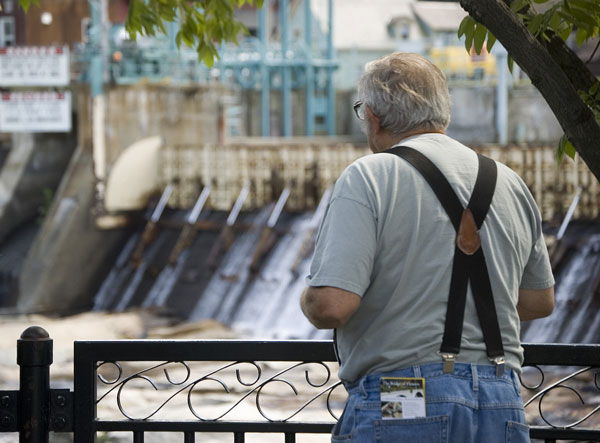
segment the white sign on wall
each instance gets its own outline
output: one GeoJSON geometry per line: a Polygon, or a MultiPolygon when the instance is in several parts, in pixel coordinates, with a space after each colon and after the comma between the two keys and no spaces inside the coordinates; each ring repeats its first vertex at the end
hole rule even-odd
{"type": "Polygon", "coordinates": [[[25,47],[8,47],[0,48],[0,87],[25,86],[67,86],[70,81],[69,50],[68,46],[30,46],[25,47]]]}
{"type": "Polygon", "coordinates": [[[65,92],[20,92],[2,93],[0,97],[0,132],[70,132],[72,127],[71,110],[71,94],[69,90],[65,92]]]}

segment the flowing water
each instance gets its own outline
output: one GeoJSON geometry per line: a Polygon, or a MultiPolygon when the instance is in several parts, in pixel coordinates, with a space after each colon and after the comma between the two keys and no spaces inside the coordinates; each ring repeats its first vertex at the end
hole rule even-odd
{"type": "Polygon", "coordinates": [[[556,282],[555,291],[555,309],[551,316],[529,322],[523,326],[522,337],[523,342],[542,343],[600,343],[600,337],[600,294],[598,285],[600,273],[600,229],[596,226],[591,226],[565,240],[572,243],[565,248],[567,251],[562,262],[557,264],[554,273],[556,282]]]}
{"type": "MultiPolygon", "coordinates": [[[[207,261],[208,253],[219,239],[217,231],[200,231],[191,246],[181,252],[174,263],[168,263],[166,258],[176,242],[176,232],[162,230],[144,250],[142,260],[136,265],[131,258],[140,237],[139,233],[133,235],[125,245],[117,261],[95,297],[93,309],[119,312],[136,306],[157,307],[171,311],[188,321],[214,319],[237,330],[245,337],[289,339],[294,338],[327,338],[331,336],[330,331],[317,331],[302,315],[299,302],[310,263],[310,250],[306,244],[312,242],[316,233],[313,213],[283,213],[270,234],[272,249],[266,251],[262,259],[253,261],[272,208],[266,207],[258,211],[240,214],[240,224],[246,225],[247,229],[237,233],[231,246],[218,261],[214,271],[207,261]]],[[[203,218],[223,223],[225,214],[212,213],[203,218]]]]}
{"type": "MultiPolygon", "coordinates": [[[[316,233],[314,215],[310,213],[283,213],[271,234],[273,246],[258,263],[252,264],[272,208],[266,207],[261,210],[240,215],[240,221],[247,229],[237,231],[230,248],[218,261],[214,270],[207,262],[208,252],[219,238],[218,231],[200,231],[189,248],[180,253],[175,262],[168,263],[167,257],[175,244],[179,233],[174,229],[160,231],[152,243],[145,248],[141,262],[135,265],[130,258],[141,236],[135,233],[124,246],[120,256],[95,297],[94,308],[98,310],[122,311],[135,306],[158,307],[174,313],[187,321],[214,319],[233,328],[246,337],[287,339],[292,338],[330,338],[330,331],[318,331],[305,319],[300,310],[299,300],[309,268],[311,251],[306,242],[311,244],[316,233]]],[[[574,225],[563,239],[562,260],[555,265],[556,291],[556,305],[554,313],[549,317],[525,323],[522,328],[523,342],[600,343],[600,289],[600,228],[595,224],[574,225]]],[[[218,226],[224,225],[225,213],[209,213],[202,216],[202,220],[211,220],[218,226]]],[[[185,213],[171,215],[181,221],[185,213]]]]}

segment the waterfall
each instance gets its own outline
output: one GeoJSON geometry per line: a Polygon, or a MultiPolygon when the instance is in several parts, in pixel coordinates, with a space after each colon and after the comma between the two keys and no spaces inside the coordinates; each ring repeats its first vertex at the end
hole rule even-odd
{"type": "MultiPolygon", "coordinates": [[[[571,246],[572,253],[566,256],[561,266],[555,272],[556,285],[555,290],[555,310],[549,317],[528,322],[524,325],[522,333],[522,341],[536,343],[600,343],[600,318],[598,314],[600,306],[600,296],[597,285],[600,268],[600,234],[590,234],[578,234],[579,240],[571,246]]],[[[598,230],[596,226],[592,229],[598,230]]]]}
{"type": "MultiPolygon", "coordinates": [[[[325,338],[330,337],[330,331],[317,331],[301,313],[299,302],[310,263],[310,250],[307,251],[307,240],[316,234],[313,213],[284,213],[273,232],[274,245],[257,264],[257,269],[251,270],[252,260],[272,209],[266,207],[258,211],[242,213],[233,243],[229,249],[218,261],[215,269],[210,268],[207,257],[215,243],[219,241],[218,230],[201,230],[191,246],[181,252],[174,263],[168,263],[167,258],[176,242],[177,234],[174,230],[160,230],[153,241],[144,247],[141,260],[136,263],[132,257],[141,236],[139,232],[133,234],[123,248],[113,268],[105,279],[94,300],[94,309],[120,311],[135,307],[158,307],[174,313],[187,321],[214,319],[233,328],[243,337],[288,339],[325,338]]],[[[224,224],[224,213],[212,213],[203,218],[218,227],[224,224]]],[[[183,213],[170,215],[176,219],[183,219],[183,213]]]]}
{"type": "MultiPolygon", "coordinates": [[[[223,226],[227,214],[213,211],[202,218],[204,222],[213,224],[213,228],[199,231],[191,245],[180,253],[175,262],[169,262],[168,257],[176,242],[179,232],[175,229],[160,229],[154,240],[144,248],[141,262],[133,263],[132,254],[141,236],[139,232],[134,234],[124,246],[113,268],[106,278],[94,301],[94,309],[121,311],[130,307],[145,306],[159,307],[187,321],[214,319],[233,328],[243,337],[264,338],[328,338],[332,332],[316,330],[302,315],[299,305],[299,300],[310,265],[310,246],[307,252],[307,239],[313,240],[316,233],[314,215],[310,213],[283,213],[273,233],[274,245],[253,269],[254,257],[272,208],[266,207],[258,211],[242,213],[230,248],[216,263],[214,268],[209,265],[207,256],[219,238],[219,228],[223,226]]],[[[596,225],[573,223],[563,241],[563,260],[555,268],[556,288],[556,307],[551,317],[522,323],[522,338],[523,342],[596,343],[600,342],[600,293],[600,229],[596,225]]],[[[185,213],[170,214],[172,219],[183,220],[185,213]]]]}

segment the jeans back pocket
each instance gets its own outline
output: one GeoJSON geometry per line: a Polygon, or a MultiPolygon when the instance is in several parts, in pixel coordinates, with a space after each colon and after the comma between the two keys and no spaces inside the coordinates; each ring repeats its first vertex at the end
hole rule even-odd
{"type": "Polygon", "coordinates": [[[401,441],[425,443],[443,443],[448,441],[448,416],[435,416],[431,417],[426,417],[410,419],[401,419],[375,420],[374,425],[375,441],[382,443],[395,443],[401,441]]]}
{"type": "Polygon", "coordinates": [[[530,441],[529,426],[525,424],[513,421],[508,421],[506,427],[506,443],[529,443],[530,441]]]}

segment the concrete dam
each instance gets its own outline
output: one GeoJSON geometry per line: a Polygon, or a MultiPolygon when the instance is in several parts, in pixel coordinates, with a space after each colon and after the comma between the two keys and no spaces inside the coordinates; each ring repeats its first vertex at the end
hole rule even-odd
{"type": "MultiPolygon", "coordinates": [[[[314,329],[300,313],[299,299],[309,267],[314,241],[335,179],[350,162],[370,152],[363,146],[337,139],[246,139],[223,145],[212,143],[196,146],[189,144],[169,145],[157,136],[134,143],[120,154],[112,166],[102,202],[93,194],[94,183],[90,180],[87,191],[65,180],[34,248],[44,252],[43,261],[25,266],[22,278],[55,260],[51,275],[41,276],[35,284],[24,284],[16,307],[22,311],[63,312],[90,309],[117,312],[138,307],[158,310],[187,322],[213,318],[246,336],[266,338],[324,338],[330,333],[314,329]],[[82,236],[77,238],[60,233],[60,227],[75,226],[77,217],[82,236]],[[83,192],[93,211],[76,217],[79,205],[83,206],[83,192]],[[83,280],[88,273],[86,285],[63,284],[65,280],[83,280]],[[99,260],[99,254],[108,265],[93,267],[99,260]]],[[[596,317],[599,293],[600,251],[597,224],[585,221],[596,219],[600,205],[599,185],[583,163],[568,161],[557,168],[553,146],[478,146],[477,151],[504,162],[521,174],[539,204],[551,238],[577,194],[578,200],[567,235],[553,248],[557,281],[557,313],[551,317],[559,316],[564,325],[557,328],[540,320],[523,326],[525,341],[573,341],[596,342],[600,337],[600,324],[596,317]]],[[[75,177],[79,168],[85,167],[87,154],[79,151],[79,166],[72,163],[70,174],[75,177]]]]}

